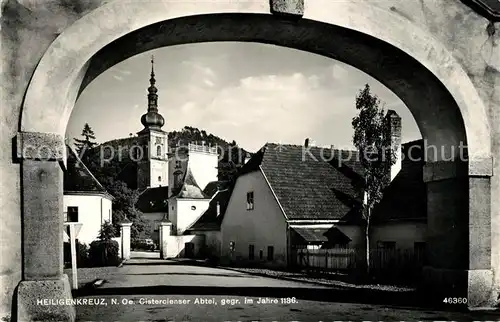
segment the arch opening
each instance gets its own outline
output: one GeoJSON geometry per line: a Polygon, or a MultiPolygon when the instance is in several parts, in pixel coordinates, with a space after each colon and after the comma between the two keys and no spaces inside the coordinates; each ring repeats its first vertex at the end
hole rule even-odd
{"type": "MultiPolygon", "coordinates": [[[[200,4],[196,6],[172,2],[167,10],[164,2],[132,3],[126,6],[115,2],[107,4],[84,17],[60,36],[49,49],[40,63],[30,84],[22,113],[20,128],[23,132],[55,133],[64,136],[71,111],[79,94],[94,78],[115,64],[141,52],[161,47],[187,43],[222,41],[244,41],[265,43],[302,50],[332,58],[358,68],[382,83],[399,97],[411,111],[427,144],[438,147],[444,152],[429,156],[428,161],[446,161],[443,156],[456,155],[458,146],[466,145],[469,158],[486,159],[491,158],[491,140],[486,111],[474,87],[460,66],[448,52],[424,32],[383,10],[373,8],[367,13],[363,4],[347,2],[309,2],[304,19],[294,22],[268,15],[268,2],[261,0],[244,7],[233,4],[200,4]],[[103,19],[112,11],[117,18],[103,30],[92,24],[103,19]],[[75,42],[75,35],[85,27],[89,27],[89,39],[79,44],[75,42]],[[408,38],[405,28],[415,32],[408,38]],[[420,45],[425,41],[430,43],[424,48],[420,45]],[[128,17],[135,17],[133,24],[128,17]],[[139,15],[132,14],[136,8],[139,15]]],[[[470,161],[467,168],[454,168],[452,176],[443,181],[430,181],[428,188],[428,203],[430,235],[435,250],[432,260],[433,266],[440,269],[460,270],[457,276],[463,277],[463,271],[477,269],[490,270],[489,238],[483,234],[490,229],[490,223],[474,231],[469,229],[469,220],[485,212],[489,214],[489,202],[479,204],[471,200],[468,195],[480,192],[489,196],[489,178],[481,178],[482,182],[472,186],[469,176],[471,165],[470,161]],[[458,225],[453,234],[443,229],[452,227],[458,225]],[[471,246],[468,240],[476,240],[479,235],[481,240],[471,246]]]]}
{"type": "Polygon", "coordinates": [[[408,107],[416,121],[422,135],[430,147],[428,156],[430,161],[437,161],[456,156],[459,152],[458,145],[468,146],[465,124],[458,106],[443,84],[426,68],[413,58],[399,49],[379,39],[345,28],[305,19],[294,23],[265,15],[249,14],[216,14],[210,15],[184,17],[161,22],[141,28],[118,39],[99,50],[90,60],[88,69],[78,90],[78,96],[89,83],[107,69],[122,61],[142,52],[163,47],[189,43],[235,41],[264,43],[301,50],[331,58],[355,67],[373,77],[395,93],[408,107]],[[246,26],[259,26],[257,31],[246,26]],[[198,32],[203,27],[203,33],[198,32]]]}

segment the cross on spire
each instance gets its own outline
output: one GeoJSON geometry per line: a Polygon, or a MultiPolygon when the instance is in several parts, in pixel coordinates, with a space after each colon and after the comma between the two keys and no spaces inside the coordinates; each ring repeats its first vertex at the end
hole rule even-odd
{"type": "Polygon", "coordinates": [[[151,66],[152,64],[151,69],[151,76],[154,77],[154,55],[152,55],[151,58],[151,66]]]}

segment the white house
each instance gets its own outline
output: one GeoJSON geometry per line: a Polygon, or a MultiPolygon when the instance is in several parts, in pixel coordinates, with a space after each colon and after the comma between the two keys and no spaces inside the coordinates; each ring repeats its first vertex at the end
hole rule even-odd
{"type": "Polygon", "coordinates": [[[346,246],[363,247],[362,231],[359,222],[359,213],[362,191],[357,185],[360,181],[360,164],[356,160],[357,152],[353,151],[332,150],[306,146],[270,144],[266,144],[242,169],[233,189],[221,227],[221,253],[223,258],[227,260],[264,263],[269,266],[285,266],[290,263],[293,250],[297,248],[346,246]]]}
{"type": "MultiPolygon", "coordinates": [[[[269,266],[287,266],[295,260],[295,250],[302,248],[322,248],[345,247],[361,249],[366,248],[365,236],[361,218],[362,199],[364,194],[362,187],[364,180],[363,170],[357,151],[340,150],[310,146],[307,139],[304,146],[274,144],[268,143],[246,163],[236,181],[221,226],[221,256],[228,261],[261,262],[269,266]]],[[[391,109],[387,114],[386,119],[390,126],[389,133],[393,147],[400,151],[401,137],[401,118],[391,109]]],[[[401,168],[401,155],[397,153],[396,165],[388,169],[387,177],[388,183],[396,177],[401,168]]],[[[380,227],[375,233],[385,235],[384,228],[380,227]]]]}
{"type": "MultiPolygon", "coordinates": [[[[82,224],[81,229],[78,234],[77,239],[82,243],[88,244],[97,239],[102,224],[106,221],[112,222],[112,202],[113,198],[99,182],[82,162],[74,151],[68,147],[68,156],[66,168],[64,171],[64,194],[63,199],[64,217],[66,222],[77,222],[82,224]]],[[[64,236],[64,242],[69,241],[67,236],[64,236]]]]}
{"type": "Polygon", "coordinates": [[[192,224],[185,230],[184,234],[189,235],[193,235],[204,236],[204,242],[201,246],[199,255],[206,258],[213,257],[220,257],[221,253],[221,225],[232,191],[232,186],[230,182],[218,181],[216,182],[211,182],[204,191],[207,196],[211,197],[208,209],[192,224]]]}

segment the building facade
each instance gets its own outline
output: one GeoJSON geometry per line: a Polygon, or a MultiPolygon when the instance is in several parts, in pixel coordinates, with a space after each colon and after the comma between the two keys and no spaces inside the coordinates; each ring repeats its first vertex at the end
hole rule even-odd
{"type": "MultiPolygon", "coordinates": [[[[67,147],[68,157],[64,174],[64,193],[63,200],[64,218],[65,222],[76,222],[82,224],[78,234],[77,238],[80,243],[90,244],[92,241],[97,240],[102,224],[107,221],[112,224],[112,202],[113,198],[105,189],[94,176],[71,148],[67,147]]],[[[69,241],[68,235],[63,237],[65,242],[69,241]]]]}

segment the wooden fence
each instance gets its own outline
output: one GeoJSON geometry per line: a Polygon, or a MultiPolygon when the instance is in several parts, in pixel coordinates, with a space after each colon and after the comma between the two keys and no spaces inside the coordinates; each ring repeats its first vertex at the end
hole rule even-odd
{"type": "MultiPolygon", "coordinates": [[[[293,263],[296,268],[324,271],[338,271],[347,273],[362,270],[366,267],[366,251],[362,249],[344,248],[334,248],[330,249],[295,249],[293,257],[294,261],[293,263]]],[[[421,271],[424,264],[425,255],[423,250],[374,249],[373,249],[370,252],[370,269],[374,274],[383,275],[406,276],[414,279],[421,271]]]]}

